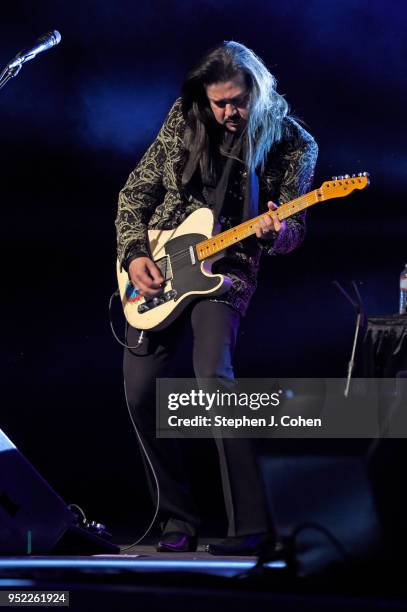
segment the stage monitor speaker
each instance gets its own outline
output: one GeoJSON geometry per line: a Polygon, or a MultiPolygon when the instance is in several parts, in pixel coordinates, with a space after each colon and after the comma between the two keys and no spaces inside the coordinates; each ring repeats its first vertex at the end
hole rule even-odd
{"type": "Polygon", "coordinates": [[[404,557],[407,539],[403,485],[406,452],[404,440],[387,439],[374,442],[359,454],[346,455],[346,446],[350,441],[335,441],[330,454],[326,446],[320,446],[317,439],[313,441],[314,452],[285,454],[262,456],[261,467],[265,483],[271,518],[279,538],[287,544],[299,574],[310,575],[323,571],[330,567],[356,566],[381,563],[388,565],[404,557]],[[318,447],[323,448],[323,453],[318,453],[318,447]]]}
{"type": "Polygon", "coordinates": [[[4,555],[89,554],[93,552],[117,552],[118,548],[75,525],[76,517],[62,499],[41,476],[0,428],[0,554],[4,555]]]}

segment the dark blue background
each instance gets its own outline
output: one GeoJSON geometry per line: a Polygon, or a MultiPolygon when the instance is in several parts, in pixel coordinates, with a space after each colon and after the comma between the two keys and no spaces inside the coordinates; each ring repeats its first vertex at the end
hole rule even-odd
{"type": "MultiPolygon", "coordinates": [[[[315,186],[334,175],[369,170],[372,181],[370,189],[342,200],[332,200],[309,212],[307,239],[300,249],[283,258],[264,259],[258,291],[242,330],[236,370],[240,376],[344,376],[353,336],[354,313],[331,282],[358,280],[368,314],[394,313],[398,307],[398,276],[407,258],[405,198],[407,175],[405,125],[407,25],[405,2],[312,0],[260,1],[177,1],[84,0],[80,2],[16,0],[3,11],[0,29],[0,64],[4,64],[48,30],[57,29],[62,33],[62,44],[24,66],[19,76],[0,92],[1,126],[2,277],[3,281],[2,426],[68,501],[82,503],[97,520],[108,520],[117,532],[127,520],[137,533],[150,511],[141,464],[127,416],[122,390],[121,369],[122,350],[111,337],[108,320],[108,298],[115,288],[115,221],[117,193],[148,144],[152,141],[188,70],[208,48],[225,39],[235,39],[254,49],[277,77],[280,90],[321,146],[315,186]]],[[[215,496],[219,496],[219,483],[209,445],[202,447],[213,476],[215,496]]],[[[120,332],[124,326],[118,308],[114,317],[120,332]]],[[[207,504],[208,522],[217,512],[207,504]]],[[[207,486],[196,495],[207,498],[207,486]]]]}

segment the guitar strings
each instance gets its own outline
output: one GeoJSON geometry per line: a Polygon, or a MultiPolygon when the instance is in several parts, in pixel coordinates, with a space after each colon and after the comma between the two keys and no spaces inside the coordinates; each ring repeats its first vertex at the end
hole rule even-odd
{"type": "MultiPolygon", "coordinates": [[[[215,246],[215,252],[205,254],[208,258],[214,255],[218,252],[254,234],[253,229],[253,224],[266,215],[270,216],[272,211],[268,211],[235,227],[208,238],[195,244],[189,246],[171,255],[165,257],[170,257],[171,263],[179,263],[184,259],[191,259],[191,254],[190,249],[193,248],[195,257],[200,260],[197,253],[197,245],[201,244],[203,249],[215,246]],[[222,235],[224,237],[221,241],[223,244],[219,247],[219,239],[222,235]],[[215,241],[210,245],[211,240],[215,241]],[[203,246],[207,243],[207,247],[203,246]]],[[[279,217],[280,221],[290,217],[296,213],[302,211],[310,206],[326,199],[326,195],[324,192],[324,184],[323,186],[299,197],[282,205],[276,210],[279,217]]],[[[168,261],[165,264],[165,277],[168,267],[168,261]]],[[[349,183],[345,181],[346,186],[349,183]]]]}
{"type": "MultiPolygon", "coordinates": [[[[223,245],[221,250],[228,247],[236,242],[235,236],[237,228],[240,228],[239,234],[240,233],[251,231],[251,225],[253,225],[253,219],[241,224],[216,236],[210,237],[203,241],[200,242],[204,243],[213,239],[218,242],[220,236],[224,235],[229,244],[223,245]]],[[[309,206],[317,201],[313,197],[317,194],[312,193],[301,197],[296,201],[287,203],[281,206],[280,212],[290,212],[287,216],[291,216],[293,212],[297,212],[309,206]],[[314,196],[310,199],[311,194],[314,196]]],[[[190,247],[174,253],[171,257],[171,261],[175,261],[179,263],[182,258],[188,256],[190,247]]],[[[256,219],[256,221],[262,217],[270,214],[267,212],[262,215],[259,215],[256,219]]],[[[242,236],[241,240],[245,238],[249,236],[242,236]]],[[[284,216],[280,219],[282,220],[287,217],[284,216]]],[[[196,247],[196,244],[190,246],[196,247]]]]}
{"type": "MultiPolygon", "coordinates": [[[[282,205],[277,211],[282,215],[280,221],[318,202],[320,190],[316,189],[292,201],[282,205]],[[288,215],[283,214],[288,212],[288,215]]],[[[266,212],[254,219],[249,220],[216,236],[210,237],[205,240],[201,241],[204,244],[214,239],[215,243],[219,241],[220,236],[224,235],[224,239],[230,243],[223,245],[221,249],[217,249],[217,252],[226,248],[236,242],[235,234],[250,231],[251,233],[253,222],[271,213],[266,212]]],[[[185,256],[187,259],[190,254],[190,247],[176,252],[171,257],[171,261],[179,263],[185,256]]],[[[242,235],[241,240],[242,240],[249,236],[242,235]]],[[[196,249],[196,244],[192,245],[196,249]]]]}

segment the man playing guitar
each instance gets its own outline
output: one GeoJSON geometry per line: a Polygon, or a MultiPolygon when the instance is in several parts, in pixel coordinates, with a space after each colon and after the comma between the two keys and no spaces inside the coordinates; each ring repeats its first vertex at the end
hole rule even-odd
{"type": "MultiPolygon", "coordinates": [[[[174,294],[164,288],[166,273],[153,259],[148,230],[173,231],[198,210],[209,209],[215,221],[223,231],[255,218],[252,234],[247,240],[236,240],[212,266],[212,272],[228,279],[228,289],[214,298],[202,291],[170,324],[147,332],[145,341],[138,346],[140,331],[130,325],[126,343],[135,348],[125,350],[124,367],[126,394],[133,419],[158,479],[160,490],[160,518],[163,529],[157,550],[173,552],[195,550],[200,519],[190,497],[185,465],[180,458],[178,440],[155,438],[155,378],[171,376],[179,347],[180,332],[188,325],[192,326],[194,374],[198,378],[217,378],[225,382],[234,380],[233,357],[239,325],[255,290],[261,253],[283,254],[297,247],[304,238],[305,213],[300,211],[283,220],[278,218],[276,202],[288,202],[309,191],[317,156],[317,146],[313,138],[289,115],[287,102],[277,93],[275,79],[258,57],[242,44],[228,41],[208,53],[188,76],[182,88],[182,93],[171,109],[158,135],[128,179],[120,194],[117,221],[119,269],[127,274],[136,300],[143,299],[143,306],[150,317],[156,305],[172,299],[174,294]]],[[[212,554],[255,554],[271,530],[264,494],[251,439],[216,439],[229,526],[228,536],[222,543],[207,547],[212,554]]],[[[194,260],[196,249],[189,252],[194,260]]]]}

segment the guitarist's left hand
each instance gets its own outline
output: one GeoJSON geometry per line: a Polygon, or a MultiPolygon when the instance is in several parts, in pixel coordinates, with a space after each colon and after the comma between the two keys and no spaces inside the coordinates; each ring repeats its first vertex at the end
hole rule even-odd
{"type": "MultiPolygon", "coordinates": [[[[256,226],[256,236],[261,239],[266,240],[272,240],[275,236],[275,232],[283,232],[286,228],[286,220],[280,221],[278,218],[276,213],[272,212],[271,215],[266,214],[262,216],[260,220],[256,226]]],[[[279,207],[273,202],[271,201],[267,203],[267,205],[270,211],[274,211],[279,207]]]]}

